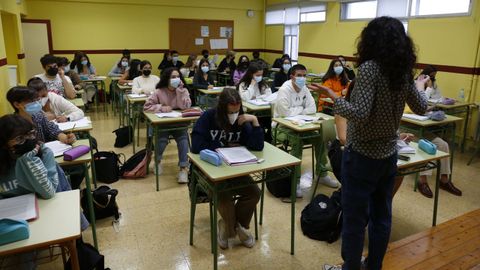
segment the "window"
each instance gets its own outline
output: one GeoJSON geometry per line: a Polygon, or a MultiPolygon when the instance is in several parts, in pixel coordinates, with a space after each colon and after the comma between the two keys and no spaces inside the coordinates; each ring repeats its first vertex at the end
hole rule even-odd
{"type": "Polygon", "coordinates": [[[364,19],[375,18],[377,14],[377,1],[364,1],[360,2],[351,2],[342,4],[342,19],[346,20],[351,19],[364,19]]]}
{"type": "Polygon", "coordinates": [[[411,0],[411,8],[410,15],[413,16],[439,15],[456,14],[468,14],[470,9],[471,0],[411,0]]]}
{"type": "Polygon", "coordinates": [[[326,5],[324,4],[317,4],[313,5],[304,5],[300,6],[300,22],[322,22],[326,20],[326,5]]]}
{"type": "Polygon", "coordinates": [[[266,11],[265,22],[266,25],[283,24],[284,24],[285,16],[285,10],[281,9],[283,10],[268,10],[266,11]]]}
{"type": "Polygon", "coordinates": [[[408,17],[408,13],[409,3],[412,0],[378,0],[377,3],[377,17],[384,16],[388,16],[398,18],[404,18],[408,17]]]}
{"type": "Polygon", "coordinates": [[[289,54],[289,55],[292,60],[292,62],[294,62],[298,61],[298,44],[299,26],[298,24],[296,25],[285,25],[284,32],[284,54],[289,54]]]}

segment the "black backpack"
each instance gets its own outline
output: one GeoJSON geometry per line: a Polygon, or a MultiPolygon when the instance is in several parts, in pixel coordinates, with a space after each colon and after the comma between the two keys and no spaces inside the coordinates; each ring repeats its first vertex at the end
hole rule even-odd
{"type": "Polygon", "coordinates": [[[119,180],[120,172],[120,167],[123,163],[119,160],[122,155],[125,161],[125,158],[123,154],[117,154],[114,152],[101,151],[94,154],[94,163],[96,170],[95,169],[96,175],[96,180],[103,182],[108,184],[113,183],[119,180]]]}
{"type": "Polygon", "coordinates": [[[310,238],[331,243],[335,242],[339,238],[341,230],[342,222],[341,197],[341,191],[335,191],[330,198],[327,196],[319,193],[303,210],[301,216],[301,227],[304,234],[305,235],[310,238]]]}
{"type": "Polygon", "coordinates": [[[271,178],[275,178],[279,177],[279,179],[277,180],[271,181],[267,181],[266,184],[268,191],[273,195],[278,198],[283,198],[290,197],[291,191],[291,177],[289,174],[285,175],[281,175],[281,174],[280,170],[275,170],[271,171],[267,171],[266,176],[267,179],[271,178]]]}
{"type": "MultiPolygon", "coordinates": [[[[119,219],[120,215],[118,206],[116,202],[116,197],[118,194],[118,190],[109,188],[111,187],[103,185],[92,191],[93,207],[96,220],[102,219],[113,216],[117,220],[119,219]]],[[[81,196],[81,205],[87,219],[90,221],[90,214],[87,202],[86,189],[83,189],[81,196]]]]}
{"type": "Polygon", "coordinates": [[[111,132],[116,134],[116,139],[114,145],[114,147],[119,148],[124,147],[131,143],[133,139],[133,130],[132,126],[125,126],[112,131],[114,132],[111,132]]]}
{"type": "MultiPolygon", "coordinates": [[[[80,270],[108,270],[111,268],[104,268],[104,256],[100,254],[98,250],[90,244],[86,243],[85,244],[81,238],[76,241],[76,247],[80,270]]],[[[64,270],[72,270],[71,264],[71,260],[70,257],[64,266],[64,270]]]]}

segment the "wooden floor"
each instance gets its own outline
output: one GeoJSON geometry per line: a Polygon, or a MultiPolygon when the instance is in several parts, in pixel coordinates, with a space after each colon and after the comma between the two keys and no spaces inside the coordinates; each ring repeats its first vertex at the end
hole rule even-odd
{"type": "Polygon", "coordinates": [[[429,270],[440,269],[444,270],[449,269],[471,269],[480,270],[480,209],[478,209],[426,230],[390,244],[383,265],[383,269],[416,269],[429,270]]]}

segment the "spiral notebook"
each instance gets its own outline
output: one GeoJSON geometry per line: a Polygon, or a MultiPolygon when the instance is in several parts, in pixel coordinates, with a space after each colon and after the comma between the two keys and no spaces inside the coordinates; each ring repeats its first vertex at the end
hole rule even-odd
{"type": "Polygon", "coordinates": [[[222,158],[227,165],[234,166],[258,163],[257,162],[258,160],[256,156],[251,153],[247,148],[243,146],[242,146],[237,147],[221,148],[216,149],[216,150],[222,158]]]}

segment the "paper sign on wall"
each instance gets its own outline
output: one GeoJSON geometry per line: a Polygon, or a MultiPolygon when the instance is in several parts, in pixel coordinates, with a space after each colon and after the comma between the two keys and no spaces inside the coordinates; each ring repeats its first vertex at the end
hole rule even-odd
{"type": "Polygon", "coordinates": [[[202,38],[196,38],[195,41],[195,45],[203,45],[204,43],[204,39],[202,38]]]}
{"type": "Polygon", "coordinates": [[[204,37],[209,37],[209,26],[201,26],[201,36],[204,37]]]}
{"type": "Polygon", "coordinates": [[[231,38],[232,36],[232,27],[220,27],[220,37],[227,38],[231,38]]]}
{"type": "Polygon", "coordinates": [[[215,50],[216,49],[228,49],[228,40],[226,39],[210,39],[210,45],[211,49],[215,50]]]}

